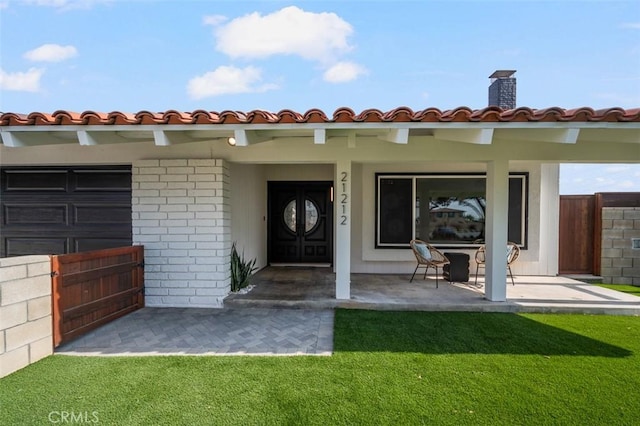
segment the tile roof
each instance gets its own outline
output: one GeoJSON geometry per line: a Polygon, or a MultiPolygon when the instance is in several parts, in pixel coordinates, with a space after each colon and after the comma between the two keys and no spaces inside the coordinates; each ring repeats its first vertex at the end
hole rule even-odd
{"type": "Polygon", "coordinates": [[[375,109],[367,109],[358,114],[348,108],[344,107],[337,109],[330,118],[320,109],[311,109],[304,113],[288,110],[282,110],[276,113],[260,110],[254,110],[249,112],[229,111],[218,112],[201,110],[190,112],[181,112],[173,110],[158,112],[140,111],[136,113],[127,113],[116,111],[106,113],[102,112],[86,111],[81,113],[59,110],[51,114],[34,112],[28,114],[8,113],[0,113],[0,126],[84,125],[141,125],[164,124],[275,124],[308,123],[352,123],[449,122],[640,122],[640,108],[629,109],[615,108],[596,110],[586,107],[574,109],[564,109],[556,107],[541,109],[532,109],[525,107],[507,110],[496,107],[491,107],[475,110],[465,107],[442,111],[436,108],[429,108],[415,112],[408,107],[401,107],[385,112],[375,109]]]}

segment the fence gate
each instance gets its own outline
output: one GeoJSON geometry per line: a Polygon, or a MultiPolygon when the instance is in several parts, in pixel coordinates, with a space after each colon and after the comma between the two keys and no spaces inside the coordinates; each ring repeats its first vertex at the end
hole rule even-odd
{"type": "Polygon", "coordinates": [[[79,253],[52,256],[53,330],[55,347],[117,318],[144,307],[144,246],[135,246],[101,250],[79,253]]]}
{"type": "Polygon", "coordinates": [[[559,274],[594,274],[594,241],[595,211],[595,197],[591,195],[560,196],[559,243],[559,274]]]}

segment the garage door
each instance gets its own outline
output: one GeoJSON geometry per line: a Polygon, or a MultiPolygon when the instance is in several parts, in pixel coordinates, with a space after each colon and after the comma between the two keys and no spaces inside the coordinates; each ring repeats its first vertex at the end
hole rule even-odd
{"type": "Polygon", "coordinates": [[[131,167],[69,167],[5,168],[0,169],[0,236],[1,240],[0,257],[39,254],[62,254],[131,245],[131,167]]]}

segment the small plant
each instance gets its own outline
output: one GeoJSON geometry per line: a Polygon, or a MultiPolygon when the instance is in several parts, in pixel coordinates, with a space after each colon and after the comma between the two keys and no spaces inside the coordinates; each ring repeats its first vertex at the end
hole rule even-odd
{"type": "Polygon", "coordinates": [[[249,260],[245,260],[243,251],[242,256],[237,253],[236,244],[234,241],[231,251],[231,291],[236,292],[246,287],[249,283],[249,279],[252,274],[257,268],[255,267],[256,259],[249,260]]]}

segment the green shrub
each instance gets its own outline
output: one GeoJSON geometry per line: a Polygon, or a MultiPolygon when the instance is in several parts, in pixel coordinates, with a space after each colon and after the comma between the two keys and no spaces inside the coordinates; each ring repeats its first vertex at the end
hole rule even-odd
{"type": "Polygon", "coordinates": [[[249,260],[245,260],[243,251],[242,256],[238,254],[235,241],[232,246],[231,255],[231,291],[236,292],[248,286],[250,277],[257,268],[255,267],[256,259],[249,260]]]}

